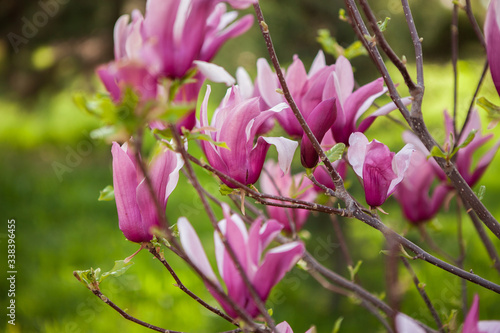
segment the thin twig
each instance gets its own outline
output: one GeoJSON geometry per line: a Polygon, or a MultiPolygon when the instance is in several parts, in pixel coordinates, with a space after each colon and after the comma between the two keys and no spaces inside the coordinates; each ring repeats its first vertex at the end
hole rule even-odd
{"type": "MultiPolygon", "coordinates": [[[[172,133],[173,133],[175,142],[178,150],[181,154],[184,160],[186,169],[190,180],[201,200],[204,208],[215,230],[223,243],[226,250],[234,264],[251,296],[260,312],[273,332],[275,329],[275,325],[273,320],[267,311],[255,288],[250,281],[241,264],[238,259],[234,250],[229,243],[227,239],[223,234],[218,225],[218,221],[203,192],[200,184],[192,168],[189,156],[185,149],[181,138],[174,124],[169,124],[172,133]]],[[[250,320],[250,324],[255,327],[255,324],[250,320]]],[[[244,310],[245,318],[249,318],[244,310]]]]}
{"type": "Polygon", "coordinates": [[[354,208],[355,204],[350,195],[346,190],[342,179],[327,157],[320,144],[310,128],[302,114],[298,108],[289,89],[275,51],[267,23],[266,23],[260,6],[258,2],[254,3],[254,8],[262,34],[264,38],[269,55],[279,81],[285,98],[295,116],[317,153],[320,159],[324,164],[336,188],[336,196],[343,200],[349,210],[354,208]]]}
{"type": "Polygon", "coordinates": [[[120,314],[124,318],[137,324],[150,329],[158,332],[169,333],[182,333],[182,332],[164,329],[159,327],[140,320],[130,315],[123,310],[110,300],[109,298],[102,294],[102,293],[99,289],[94,287],[91,290],[96,296],[120,314]]]}
{"type": "Polygon", "coordinates": [[[167,269],[176,282],[176,286],[180,288],[184,292],[204,307],[210,311],[223,318],[234,325],[238,326],[240,325],[230,317],[218,309],[213,307],[204,301],[199,297],[188,289],[182,282],[175,272],[162,255],[162,254],[157,251],[157,249],[153,246],[148,247],[149,252],[153,254],[167,269]]]}
{"type": "Polygon", "coordinates": [[[483,47],[485,50],[486,48],[486,44],[485,39],[482,33],[481,27],[478,24],[472,11],[471,3],[470,0],[466,0],[466,5],[464,8],[467,14],[467,16],[479,41],[483,47]]]}
{"type": "Polygon", "coordinates": [[[475,105],[477,96],[486,76],[489,67],[488,60],[485,60],[485,62],[482,73],[473,96],[471,100],[465,120],[459,133],[458,137],[456,140],[457,144],[458,143],[464,135],[468,135],[469,134],[464,132],[464,131],[470,118],[475,105]]]}
{"type": "Polygon", "coordinates": [[[431,255],[407,239],[386,226],[379,220],[371,216],[360,211],[354,211],[354,217],[380,231],[385,235],[391,235],[403,246],[415,253],[416,255],[415,259],[420,259],[428,262],[452,274],[460,277],[485,288],[500,294],[500,286],[473,273],[469,272],[443,261],[431,255]]]}
{"type": "Polygon", "coordinates": [[[444,328],[443,324],[437,312],[429,298],[425,290],[425,285],[421,284],[416,274],[408,261],[405,257],[401,257],[402,262],[412,277],[414,283],[418,291],[425,303],[432,315],[435,321],[440,332],[444,333],[446,332],[444,328]]]}

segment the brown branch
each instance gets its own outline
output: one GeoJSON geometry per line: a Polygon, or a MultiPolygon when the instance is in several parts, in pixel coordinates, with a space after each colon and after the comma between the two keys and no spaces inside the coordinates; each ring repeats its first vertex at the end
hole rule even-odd
{"type": "Polygon", "coordinates": [[[425,290],[425,286],[421,284],[416,274],[406,258],[404,257],[400,257],[404,265],[412,277],[414,284],[425,303],[434,319],[440,332],[444,333],[446,332],[444,328],[443,324],[437,312],[429,298],[425,290]]]}

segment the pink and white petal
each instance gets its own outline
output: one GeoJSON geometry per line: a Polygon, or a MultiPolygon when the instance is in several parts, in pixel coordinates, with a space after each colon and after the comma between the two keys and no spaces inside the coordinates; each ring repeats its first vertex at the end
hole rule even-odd
{"type": "Polygon", "coordinates": [[[178,229],[179,231],[180,241],[187,256],[200,271],[208,278],[218,285],[220,284],[212,268],[205,252],[198,236],[194,229],[188,220],[184,217],[180,217],[177,222],[178,229]]]}
{"type": "Polygon", "coordinates": [[[406,144],[394,157],[392,163],[394,172],[398,177],[392,180],[390,186],[388,190],[387,196],[389,196],[394,192],[395,188],[403,179],[406,171],[410,165],[411,159],[412,154],[416,151],[412,144],[406,144]]]}
{"type": "Polygon", "coordinates": [[[352,94],[354,87],[354,77],[352,67],[348,59],[341,55],[336,61],[335,66],[335,74],[339,83],[337,92],[337,96],[340,100],[340,104],[344,105],[348,97],[352,94]]]}
{"type": "Polygon", "coordinates": [[[474,296],[473,302],[471,306],[465,319],[462,332],[465,333],[478,333],[477,326],[479,319],[479,297],[476,293],[474,296]]]}
{"type": "Polygon", "coordinates": [[[228,86],[235,85],[236,81],[223,67],[208,62],[196,60],[193,62],[201,73],[209,80],[213,82],[220,83],[224,83],[228,86]]]}
{"type": "Polygon", "coordinates": [[[276,331],[279,333],[293,333],[293,331],[289,324],[285,321],[283,322],[282,322],[277,325],[276,326],[276,331]]]}
{"type": "Polygon", "coordinates": [[[480,333],[500,333],[500,321],[493,320],[489,320],[487,321],[479,321],[477,326],[480,333]]]}
{"type": "MultiPolygon", "coordinates": [[[[365,119],[363,119],[357,129],[357,131],[362,132],[364,133],[371,125],[376,118],[377,117],[386,115],[393,111],[397,109],[397,107],[395,103],[394,102],[390,102],[385,105],[381,107],[371,114],[365,119]]],[[[401,102],[406,106],[410,105],[412,102],[412,98],[410,97],[406,97],[401,99],[401,102]]]]}
{"type": "Polygon", "coordinates": [[[266,300],[272,287],[276,285],[284,276],[297,262],[302,256],[305,250],[304,244],[300,242],[291,242],[272,249],[267,252],[261,265],[255,275],[253,281],[252,281],[259,295],[264,302],[266,300]]]}
{"type": "Polygon", "coordinates": [[[139,207],[136,200],[137,175],[135,165],[126,152],[118,143],[113,142],[112,148],[113,162],[113,183],[120,229],[124,234],[126,238],[134,242],[138,242],[147,241],[149,237],[148,231],[143,228],[142,219],[139,207]]]}
{"type": "Polygon", "coordinates": [[[363,167],[366,154],[366,149],[368,144],[368,140],[364,134],[359,132],[355,132],[350,135],[349,140],[349,146],[347,154],[348,160],[357,175],[362,178],[363,176],[363,167]]]}
{"type": "Polygon", "coordinates": [[[264,250],[281,231],[283,229],[283,225],[282,225],[277,221],[273,219],[271,219],[266,222],[260,229],[259,233],[259,237],[261,246],[261,251],[260,249],[259,257],[264,250]]]}
{"type": "Polygon", "coordinates": [[[260,94],[263,99],[267,105],[271,106],[276,105],[284,101],[284,97],[277,92],[276,93],[276,89],[279,88],[278,80],[276,74],[272,70],[267,61],[263,58],[259,58],[257,61],[257,75],[256,84],[258,88],[260,94]]]}
{"type": "Polygon", "coordinates": [[[114,39],[114,49],[115,61],[126,57],[126,53],[125,48],[127,36],[127,29],[129,21],[129,15],[126,14],[119,17],[115,24],[114,29],[113,35],[114,39]]]}
{"type": "Polygon", "coordinates": [[[298,142],[282,137],[262,137],[267,143],[275,146],[278,153],[278,162],[281,169],[285,174],[289,172],[292,160],[293,160],[293,156],[298,145],[298,142]]]}
{"type": "Polygon", "coordinates": [[[308,78],[310,78],[316,74],[317,72],[325,67],[326,67],[326,63],[325,56],[322,50],[319,50],[311,66],[308,74],[308,78]]]}
{"type": "Polygon", "coordinates": [[[254,85],[247,71],[242,67],[238,67],[236,71],[236,80],[239,87],[241,96],[243,99],[247,99],[252,97],[254,93],[254,85]]]}
{"type": "Polygon", "coordinates": [[[398,313],[395,318],[395,322],[396,330],[399,333],[425,333],[426,331],[411,318],[408,316],[402,313],[398,313]]]}

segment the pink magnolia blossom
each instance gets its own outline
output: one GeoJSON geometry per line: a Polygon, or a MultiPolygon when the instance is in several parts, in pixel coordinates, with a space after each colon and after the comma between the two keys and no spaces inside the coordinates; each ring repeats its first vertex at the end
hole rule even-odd
{"type": "MultiPolygon", "coordinates": [[[[208,101],[210,93],[210,86],[208,86],[200,111],[200,119],[198,125],[203,133],[207,134],[216,142],[224,142],[228,148],[218,146],[208,141],[201,141],[202,147],[211,166],[240,182],[244,184],[254,184],[259,178],[268,149],[272,144],[277,148],[279,164],[283,172],[288,172],[296,148],[298,143],[282,137],[257,137],[257,131],[266,120],[284,107],[284,103],[267,110],[261,110],[258,98],[243,99],[237,86],[230,88],[220,106],[213,114],[211,123],[208,122],[208,101]]],[[[224,183],[230,187],[237,187],[231,183],[221,178],[224,183]]]]}
{"type": "Polygon", "coordinates": [[[484,30],[486,45],[486,51],[492,78],[497,91],[500,95],[500,61],[498,57],[500,50],[500,0],[491,0],[488,8],[484,25],[484,30]]]}
{"type": "MultiPolygon", "coordinates": [[[[293,176],[289,174],[283,174],[278,164],[270,160],[266,162],[264,167],[267,172],[263,173],[260,179],[261,190],[265,193],[273,195],[284,196],[307,201],[314,201],[317,195],[314,189],[313,184],[305,175],[305,173],[300,173],[293,176]]],[[[266,208],[270,218],[275,219],[284,226],[284,230],[288,232],[292,230],[290,225],[294,223],[294,230],[300,230],[307,219],[309,215],[309,210],[301,209],[296,209],[279,207],[268,205],[266,208]]]]}
{"type": "MultiPolygon", "coordinates": [[[[137,9],[132,12],[132,19],[131,23],[128,15],[121,16],[116,23],[114,31],[114,46],[115,60],[108,64],[100,66],[96,71],[115,102],[120,102],[125,87],[129,85],[144,100],[155,99],[160,92],[158,86],[162,78],[183,78],[189,70],[195,67],[194,61],[208,62],[213,58],[224,42],[243,33],[250,28],[253,22],[253,17],[248,15],[231,24],[239,15],[235,12],[226,12],[226,5],[216,0],[148,0],[146,6],[146,13],[144,17],[137,9]]],[[[194,116],[192,112],[185,125],[193,125],[194,116]]],[[[198,89],[205,77],[200,76],[198,89]]]]}
{"type": "MultiPolygon", "coordinates": [[[[459,146],[466,140],[469,133],[473,130],[477,131],[474,138],[466,147],[459,149],[454,158],[457,169],[469,186],[474,186],[484,173],[493,159],[500,146],[500,140],[488,151],[482,156],[475,166],[472,165],[473,159],[473,154],[482,146],[493,138],[493,134],[485,135],[481,134],[481,120],[478,112],[474,109],[464,129],[464,135],[462,135],[458,143],[459,146]]],[[[451,149],[450,136],[453,136],[453,120],[445,110],[444,114],[445,122],[445,128],[446,140],[443,146],[447,149],[451,149]]],[[[404,140],[412,144],[418,149],[428,156],[430,153],[426,148],[414,134],[406,131],[403,135],[404,140]]],[[[445,174],[432,158],[431,162],[441,180],[445,181],[447,178],[445,174]]]]}
{"type": "Polygon", "coordinates": [[[433,190],[432,197],[430,194],[432,184],[438,179],[435,168],[422,152],[416,150],[411,157],[410,165],[405,174],[405,177],[397,187],[394,195],[400,204],[404,215],[411,223],[418,224],[429,220],[435,215],[441,206],[446,196],[450,192],[451,187],[444,183],[438,184],[433,190]]]}
{"type": "Polygon", "coordinates": [[[477,294],[474,297],[473,303],[468,313],[463,326],[462,333],[500,333],[500,321],[496,320],[479,321],[479,298],[477,294]]]}
{"type": "Polygon", "coordinates": [[[216,0],[148,0],[146,7],[146,13],[144,21],[144,33],[147,39],[144,45],[142,53],[143,59],[152,67],[153,71],[163,77],[182,78],[192,66],[194,60],[210,61],[226,40],[237,36],[249,29],[253,22],[253,15],[248,15],[232,24],[237,16],[236,12],[226,13],[226,5],[216,0]]]}
{"type": "MultiPolygon", "coordinates": [[[[121,146],[114,141],[112,146],[113,164],[113,183],[120,229],[128,240],[139,243],[149,241],[153,238],[152,228],[157,227],[161,228],[160,221],[154,201],[141,170],[137,165],[136,159],[127,144],[121,146]]],[[[155,193],[163,210],[165,210],[168,198],[176,186],[178,181],[179,171],[183,164],[182,160],[179,155],[165,148],[161,153],[155,156],[149,166],[148,174],[155,193]]]]}
{"type": "Polygon", "coordinates": [[[388,197],[395,191],[396,187],[403,179],[405,173],[409,166],[411,156],[415,149],[411,145],[407,144],[396,154],[390,151],[387,146],[376,140],[369,142],[367,138],[362,133],[356,132],[351,135],[349,139],[348,159],[355,172],[363,181],[363,185],[365,192],[365,197],[368,204],[372,207],[377,207],[383,204],[388,197]]]}
{"type": "MultiPolygon", "coordinates": [[[[335,66],[326,66],[323,53],[319,52],[308,74],[301,60],[296,55],[292,64],[286,72],[285,78],[293,98],[315,137],[320,141],[332,125],[336,118],[336,104],[334,96],[326,96],[326,83],[329,75],[333,70],[335,66]]],[[[318,156],[291,109],[288,107],[275,116],[278,121],[288,134],[294,137],[301,138],[301,160],[303,165],[308,168],[314,167],[318,162],[318,156]]],[[[270,106],[285,102],[284,96],[276,91],[281,87],[276,75],[271,69],[266,60],[261,58],[257,62],[256,93],[262,97],[262,101],[266,106],[270,106]]]]}
{"type": "MultiPolygon", "coordinates": [[[[314,170],[313,175],[318,182],[323,185],[335,191],[335,186],[331,177],[324,165],[318,165],[314,170]]],[[[324,151],[330,150],[336,143],[332,136],[332,132],[330,131],[325,134],[325,135],[321,143],[321,146],[324,151]]],[[[333,166],[342,178],[344,178],[347,172],[347,163],[342,159],[333,162],[333,166]]],[[[317,192],[323,192],[323,189],[315,184],[314,187],[317,192]]]]}
{"type": "MultiPolygon", "coordinates": [[[[245,225],[238,215],[230,215],[229,206],[223,205],[224,219],[218,225],[222,233],[234,251],[243,270],[246,274],[263,302],[267,299],[271,290],[296,263],[303,254],[305,249],[303,243],[297,241],[278,246],[269,250],[263,255],[264,250],[279,233],[283,227],[280,223],[274,220],[270,220],[263,224],[260,219],[255,220],[248,232],[245,225]]],[[[259,315],[259,311],[235,265],[216,232],[214,236],[217,265],[220,275],[226,287],[227,295],[253,318],[259,315]]],[[[182,245],[188,257],[205,276],[220,287],[220,282],[212,269],[202,245],[194,229],[186,218],[181,217],[178,221],[178,228],[182,245]]],[[[238,315],[235,310],[207,284],[207,287],[228,315],[235,319],[238,315]]]]}

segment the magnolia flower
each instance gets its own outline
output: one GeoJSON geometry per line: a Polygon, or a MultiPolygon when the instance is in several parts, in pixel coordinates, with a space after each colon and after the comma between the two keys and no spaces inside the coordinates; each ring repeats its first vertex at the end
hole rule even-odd
{"type": "Polygon", "coordinates": [[[486,45],[486,49],[490,70],[494,84],[498,93],[500,94],[500,62],[497,55],[500,53],[500,0],[491,0],[488,8],[484,25],[484,30],[486,45]]]}
{"type": "MultiPolygon", "coordinates": [[[[253,17],[248,15],[231,24],[238,16],[236,12],[226,13],[226,5],[216,0],[148,0],[146,6],[146,13],[144,18],[138,10],[133,10],[131,23],[128,15],[123,15],[117,20],[114,30],[114,46],[115,60],[108,64],[100,66],[96,71],[115,102],[120,102],[125,87],[129,86],[137,93],[142,101],[156,98],[159,93],[158,84],[162,78],[183,78],[189,70],[195,67],[194,61],[199,60],[205,62],[210,61],[226,40],[237,36],[249,29],[253,22],[253,17]]],[[[191,126],[195,116],[190,114],[191,126]]],[[[204,77],[199,77],[200,82],[204,81],[204,77]]],[[[199,93],[200,83],[196,95],[199,93]]]]}
{"type": "MultiPolygon", "coordinates": [[[[336,97],[337,117],[331,129],[334,138],[336,142],[348,145],[348,141],[351,134],[355,132],[365,132],[371,125],[377,117],[387,114],[396,109],[396,105],[392,102],[383,106],[364,119],[358,124],[359,119],[369,108],[377,98],[384,94],[388,90],[383,85],[383,79],[379,78],[353,91],[354,87],[354,77],[352,67],[349,61],[345,57],[341,56],[336,60],[335,69],[328,78],[324,90],[327,95],[323,97],[336,97]]],[[[402,98],[402,103],[406,105],[411,103],[410,97],[402,98]]]]}
{"type": "MultiPolygon", "coordinates": [[[[335,185],[329,173],[324,165],[318,165],[314,170],[313,175],[318,182],[323,185],[335,191],[335,185]]],[[[330,131],[325,134],[325,135],[321,143],[321,146],[324,151],[327,151],[334,147],[336,143],[332,136],[332,132],[330,131]]],[[[347,163],[342,159],[335,161],[332,164],[341,177],[344,178],[347,172],[347,163]]],[[[317,192],[324,192],[324,190],[315,184],[314,187],[317,192]]]]}
{"type": "Polygon", "coordinates": [[[430,219],[437,213],[447,194],[451,189],[447,184],[441,183],[434,188],[432,196],[428,196],[432,185],[437,178],[436,170],[423,153],[417,150],[411,156],[410,164],[403,180],[397,187],[394,195],[402,207],[403,214],[411,223],[418,224],[426,221],[430,219]]]}
{"type": "Polygon", "coordinates": [[[409,166],[411,156],[414,151],[413,146],[408,144],[403,147],[401,151],[396,154],[390,151],[387,146],[376,140],[369,142],[367,138],[362,133],[356,132],[351,135],[349,139],[348,160],[356,174],[362,179],[367,203],[372,207],[377,207],[383,204],[388,197],[395,191],[396,187],[403,179],[405,173],[409,166]]]}
{"type": "Polygon", "coordinates": [[[226,5],[216,0],[148,0],[146,7],[146,13],[144,21],[144,33],[147,37],[142,53],[143,59],[152,67],[154,72],[164,77],[177,78],[182,78],[193,65],[193,60],[210,61],[226,40],[237,36],[249,29],[253,22],[253,15],[248,15],[230,25],[237,18],[237,12],[226,13],[226,5]]]}
{"type": "MultiPolygon", "coordinates": [[[[314,201],[317,195],[314,190],[312,182],[302,173],[297,174],[292,177],[290,174],[283,174],[278,165],[273,161],[270,160],[266,162],[264,167],[267,172],[263,173],[260,179],[261,190],[265,193],[273,195],[285,196],[306,201],[314,201]]],[[[270,218],[274,219],[283,225],[285,231],[290,232],[292,229],[290,225],[294,223],[294,230],[300,230],[303,225],[306,221],[310,210],[286,208],[267,205],[266,208],[270,218]]],[[[272,202],[281,202],[279,201],[269,200],[272,202]]]]}
{"type": "MultiPolygon", "coordinates": [[[[320,142],[336,119],[336,104],[334,96],[327,96],[326,83],[329,75],[333,70],[335,66],[326,66],[323,53],[320,51],[316,57],[308,74],[301,60],[295,54],[293,63],[286,72],[285,78],[293,98],[315,137],[320,142]]],[[[309,139],[304,133],[302,128],[291,109],[288,107],[274,116],[286,132],[293,137],[302,138],[301,147],[301,160],[303,165],[308,168],[314,167],[318,161],[318,156],[309,139]]],[[[265,59],[261,58],[257,62],[256,93],[262,97],[262,101],[266,106],[270,106],[285,102],[284,96],[276,91],[280,86],[276,76],[265,59]]]]}
{"type": "MultiPolygon", "coordinates": [[[[493,138],[493,134],[483,136],[481,132],[481,120],[478,112],[475,109],[471,114],[464,129],[464,135],[462,135],[457,145],[458,146],[464,143],[470,133],[474,130],[476,131],[474,138],[466,147],[460,148],[454,157],[457,169],[469,186],[474,186],[484,173],[488,167],[500,146],[500,140],[488,151],[484,154],[474,167],[472,167],[473,153],[487,142],[493,138]]],[[[453,120],[446,111],[444,111],[446,140],[444,144],[445,150],[451,149],[452,143],[449,138],[453,136],[453,120]]],[[[412,144],[418,149],[428,156],[430,153],[417,137],[412,132],[405,132],[403,135],[404,140],[412,144]]],[[[445,174],[432,158],[431,162],[441,180],[445,181],[447,178],[445,174]]]]}
{"type": "Polygon", "coordinates": [[[500,333],[500,321],[497,320],[479,321],[479,298],[477,294],[474,297],[473,303],[470,309],[464,322],[462,333],[500,333]]]}
{"type": "MultiPolygon", "coordinates": [[[[152,228],[161,226],[160,221],[154,201],[144,177],[136,162],[136,158],[126,143],[121,146],[114,141],[112,146],[113,164],[113,183],[120,229],[128,240],[139,243],[149,241],[153,238],[152,228]]],[[[149,166],[148,173],[155,194],[164,212],[168,198],[177,184],[180,169],[184,164],[179,155],[167,149],[165,149],[154,157],[149,166]]]]}
{"type": "MultiPolygon", "coordinates": [[[[284,226],[274,220],[269,220],[261,226],[262,220],[256,219],[248,232],[244,223],[238,215],[230,215],[229,207],[224,204],[223,209],[224,219],[217,224],[233,250],[243,270],[262,301],[265,302],[271,290],[297,262],[304,252],[305,248],[301,242],[291,242],[271,249],[263,256],[264,250],[280,232],[284,226]]],[[[226,287],[228,296],[254,319],[260,313],[250,293],[218,234],[215,232],[214,236],[217,265],[220,275],[226,287]]],[[[205,276],[220,287],[220,283],[211,266],[201,243],[194,229],[186,218],[181,217],[178,221],[178,226],[181,243],[188,257],[201,272],[205,276]]],[[[236,318],[238,314],[216,291],[207,284],[207,288],[229,316],[236,318]]]]}
{"type": "MultiPolygon", "coordinates": [[[[275,113],[283,109],[284,103],[267,110],[261,110],[259,103],[259,98],[242,99],[237,86],[228,89],[226,96],[217,110],[213,114],[211,123],[208,122],[208,101],[211,89],[208,85],[207,90],[200,111],[200,120],[198,124],[202,132],[208,135],[216,142],[224,142],[228,148],[219,146],[209,141],[201,141],[202,147],[211,166],[245,185],[255,183],[259,178],[269,146],[274,145],[278,152],[278,158],[280,167],[284,173],[288,172],[296,148],[298,143],[282,137],[256,137],[260,125],[275,113]]],[[[234,184],[222,178],[221,179],[227,186],[235,188],[234,184]]]]}

